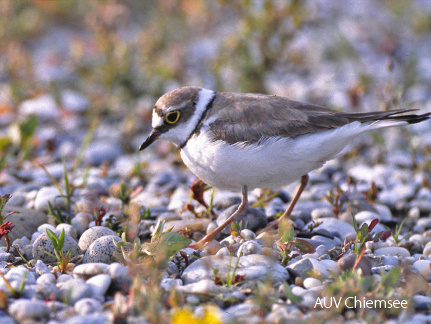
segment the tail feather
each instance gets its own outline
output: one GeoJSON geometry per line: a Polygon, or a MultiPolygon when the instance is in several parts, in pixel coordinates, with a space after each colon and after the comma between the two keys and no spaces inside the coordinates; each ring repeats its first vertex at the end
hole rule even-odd
{"type": "Polygon", "coordinates": [[[362,123],[367,122],[376,122],[385,120],[400,121],[398,122],[404,121],[409,124],[413,124],[421,122],[430,118],[431,116],[431,112],[419,115],[413,114],[399,115],[408,112],[417,111],[417,109],[405,109],[401,110],[392,110],[380,112],[375,112],[355,114],[345,114],[344,116],[352,120],[362,122],[362,123]]]}

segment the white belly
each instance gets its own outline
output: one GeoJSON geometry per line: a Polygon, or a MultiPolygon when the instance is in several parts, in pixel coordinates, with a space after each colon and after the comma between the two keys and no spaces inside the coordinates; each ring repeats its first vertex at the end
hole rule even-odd
{"type": "Polygon", "coordinates": [[[192,136],[181,151],[181,156],[184,162],[193,173],[206,183],[217,188],[232,191],[240,191],[243,185],[247,185],[249,190],[256,188],[266,188],[275,189],[300,179],[302,175],[320,167],[327,161],[335,157],[349,142],[354,137],[370,128],[356,122],[344,126],[338,129],[321,132],[317,134],[305,135],[293,139],[287,138],[271,138],[260,144],[244,145],[245,144],[230,145],[222,141],[211,141],[208,131],[202,130],[198,136],[192,136]]]}

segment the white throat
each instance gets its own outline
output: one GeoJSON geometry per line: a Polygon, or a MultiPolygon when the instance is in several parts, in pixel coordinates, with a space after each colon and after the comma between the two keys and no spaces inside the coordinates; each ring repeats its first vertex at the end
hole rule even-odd
{"type": "MultiPolygon", "coordinates": [[[[183,145],[189,138],[199,122],[202,116],[206,110],[209,104],[213,99],[215,95],[214,91],[202,88],[199,92],[199,97],[195,109],[194,114],[184,123],[178,125],[160,136],[160,139],[164,139],[169,141],[179,146],[183,145]]],[[[163,121],[163,117],[159,116],[153,112],[152,126],[155,127],[162,125],[163,121]]]]}

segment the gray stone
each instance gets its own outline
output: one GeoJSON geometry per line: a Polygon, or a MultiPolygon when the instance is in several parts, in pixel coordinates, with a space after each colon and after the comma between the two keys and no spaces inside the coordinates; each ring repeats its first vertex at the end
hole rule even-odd
{"type": "Polygon", "coordinates": [[[104,274],[108,273],[108,265],[104,263],[86,263],[76,266],[73,270],[73,274],[84,278],[89,277],[96,276],[94,275],[104,274]]]}
{"type": "Polygon", "coordinates": [[[114,141],[110,140],[100,140],[89,144],[84,154],[84,162],[93,165],[99,165],[105,162],[114,162],[117,157],[122,155],[123,151],[120,144],[114,141]]]}
{"type": "Polygon", "coordinates": [[[36,321],[44,321],[48,319],[50,312],[48,306],[44,302],[39,300],[35,300],[19,299],[12,304],[9,308],[9,312],[18,322],[31,321],[31,320],[36,321]]]}
{"type": "MultiPolygon", "coordinates": [[[[29,239],[31,239],[32,235],[36,228],[43,224],[47,222],[48,216],[44,213],[33,209],[29,209],[15,206],[7,204],[3,210],[3,215],[13,211],[19,212],[8,216],[7,221],[11,221],[15,226],[12,231],[8,235],[12,242],[25,236],[29,239]]],[[[5,239],[0,240],[0,247],[5,245],[5,239]]]]}
{"type": "MultiPolygon", "coordinates": [[[[242,228],[246,228],[253,231],[262,228],[266,226],[268,221],[266,215],[262,209],[258,208],[249,207],[245,213],[236,220],[237,224],[238,223],[242,222],[242,228]]],[[[235,205],[230,207],[221,213],[218,217],[216,221],[219,226],[229,218],[237,209],[239,205],[235,205]]],[[[230,227],[228,226],[221,232],[225,234],[230,234],[230,227]]]]}
{"type": "Polygon", "coordinates": [[[217,256],[206,256],[196,261],[186,268],[183,273],[182,278],[185,284],[194,283],[206,279],[212,280],[214,275],[213,269],[218,269],[219,276],[225,280],[228,272],[232,273],[234,267],[238,261],[238,263],[235,274],[243,275],[245,281],[268,280],[274,283],[277,282],[283,281],[289,278],[289,275],[286,269],[279,264],[275,258],[268,256],[254,254],[246,256],[240,257],[239,262],[237,257],[217,256]]]}
{"type": "Polygon", "coordinates": [[[116,236],[116,233],[112,230],[106,227],[100,226],[95,226],[86,230],[82,235],[79,240],[78,244],[80,248],[84,251],[87,250],[89,246],[99,238],[103,237],[104,236],[116,236]]]}
{"type": "Polygon", "coordinates": [[[89,246],[84,255],[83,263],[93,263],[97,262],[106,263],[111,263],[115,261],[113,254],[117,249],[113,241],[113,240],[120,241],[122,240],[116,235],[111,235],[109,236],[105,236],[101,237],[96,240],[89,246]]]}
{"type": "Polygon", "coordinates": [[[100,314],[95,314],[91,315],[82,315],[74,316],[66,320],[63,324],[83,324],[81,323],[90,324],[106,324],[110,322],[106,315],[100,314]]]}
{"type": "Polygon", "coordinates": [[[46,212],[47,210],[47,205],[49,201],[53,207],[63,209],[67,206],[66,205],[65,201],[61,194],[56,187],[42,187],[38,192],[35,201],[34,205],[35,209],[42,212],[46,212]]]}
{"type": "MultiPolygon", "coordinates": [[[[54,256],[55,255],[54,248],[51,241],[46,233],[42,233],[36,240],[33,245],[33,257],[38,260],[41,260],[46,263],[50,263],[57,262],[54,256]],[[47,252],[53,255],[48,255],[46,252],[47,252]]],[[[70,249],[71,253],[71,259],[81,254],[82,252],[77,243],[74,239],[67,234],[65,234],[64,246],[62,250],[65,255],[70,249]]]]}
{"type": "Polygon", "coordinates": [[[95,276],[88,279],[86,283],[92,288],[93,292],[93,296],[99,296],[103,298],[103,297],[107,291],[111,283],[111,277],[107,274],[100,274],[95,276]]]}
{"type": "Polygon", "coordinates": [[[313,265],[310,260],[311,259],[306,258],[295,262],[290,263],[286,268],[291,273],[296,277],[308,278],[309,272],[313,269],[313,265]]]}
{"type": "Polygon", "coordinates": [[[75,303],[74,308],[75,312],[81,315],[84,315],[93,314],[96,312],[102,311],[103,307],[100,301],[96,299],[92,298],[85,298],[81,299],[75,303]]]}
{"type": "Polygon", "coordinates": [[[73,278],[61,284],[60,290],[61,296],[67,303],[72,304],[83,298],[89,297],[93,297],[93,292],[92,288],[88,285],[86,283],[83,279],[77,278],[73,278]]]}

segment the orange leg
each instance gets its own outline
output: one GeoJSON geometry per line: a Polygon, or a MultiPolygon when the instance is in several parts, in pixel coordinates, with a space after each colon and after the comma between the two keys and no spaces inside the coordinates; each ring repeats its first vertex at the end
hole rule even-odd
{"type": "Polygon", "coordinates": [[[293,210],[293,209],[300,197],[302,193],[307,185],[309,178],[308,174],[301,176],[301,181],[300,186],[297,191],[294,197],[290,203],[287,209],[282,216],[278,219],[272,222],[264,228],[261,232],[264,232],[271,229],[276,228],[277,228],[281,220],[285,218],[288,218],[293,210]]]}
{"type": "Polygon", "coordinates": [[[236,219],[243,214],[248,208],[248,199],[247,186],[243,186],[242,189],[242,199],[241,203],[238,208],[226,221],[213,231],[205,236],[201,240],[194,244],[189,245],[188,247],[195,249],[199,249],[205,244],[211,241],[213,241],[220,232],[229,225],[236,219]]]}

